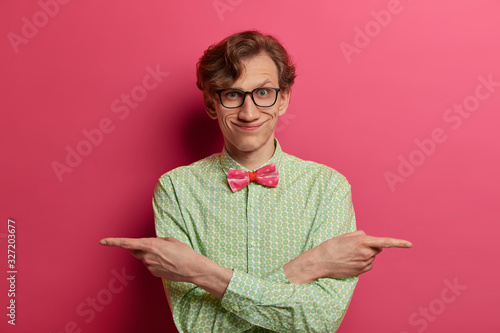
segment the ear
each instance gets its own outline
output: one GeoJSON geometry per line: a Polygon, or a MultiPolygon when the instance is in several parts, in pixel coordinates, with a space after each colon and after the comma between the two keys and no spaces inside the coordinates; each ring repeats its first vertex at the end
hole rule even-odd
{"type": "Polygon", "coordinates": [[[206,94],[204,94],[204,102],[206,111],[209,117],[213,119],[217,119],[217,113],[215,109],[215,104],[213,100],[206,94]]]}
{"type": "Polygon", "coordinates": [[[281,90],[278,95],[278,112],[279,116],[282,116],[286,111],[288,107],[290,99],[290,88],[289,88],[285,90],[281,90]]]}
{"type": "Polygon", "coordinates": [[[217,119],[217,114],[214,108],[213,107],[213,103],[211,106],[207,105],[205,106],[206,110],[206,111],[208,115],[211,119],[217,119]]]}

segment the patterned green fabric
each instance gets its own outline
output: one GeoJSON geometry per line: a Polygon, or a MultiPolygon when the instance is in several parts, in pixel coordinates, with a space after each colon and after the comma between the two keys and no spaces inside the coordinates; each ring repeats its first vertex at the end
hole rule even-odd
{"type": "Polygon", "coordinates": [[[283,270],[283,265],[307,250],[333,237],[355,230],[355,219],[351,200],[350,185],[340,173],[326,166],[297,158],[283,152],[277,140],[274,156],[266,164],[276,162],[281,180],[276,188],[266,187],[253,182],[243,189],[233,193],[227,184],[226,175],[229,167],[250,171],[234,161],[225,150],[190,165],[177,168],[163,175],[156,186],[153,201],[156,231],[159,237],[174,237],[187,244],[199,253],[227,268],[233,269],[233,276],[221,301],[204,290],[190,283],[163,281],[176,326],[180,332],[335,332],[343,319],[358,278],[337,279],[323,278],[308,284],[295,284],[288,281],[283,270]]]}

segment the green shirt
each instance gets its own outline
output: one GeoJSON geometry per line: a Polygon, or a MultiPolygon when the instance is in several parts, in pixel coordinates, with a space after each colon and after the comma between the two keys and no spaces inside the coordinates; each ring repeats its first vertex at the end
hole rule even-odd
{"type": "Polygon", "coordinates": [[[193,283],[163,281],[175,323],[180,332],[308,332],[335,332],[343,319],[357,281],[357,276],[345,279],[322,278],[308,284],[295,284],[288,281],[282,266],[307,250],[331,238],[355,230],[355,218],[351,200],[350,185],[340,173],[326,166],[310,161],[305,161],[283,152],[277,140],[274,156],[265,165],[274,162],[278,168],[280,179],[277,188],[269,188],[253,182],[243,189],[233,193],[227,184],[226,177],[229,167],[251,172],[233,160],[225,150],[189,165],[177,168],[163,175],[156,186],[153,201],[156,231],[158,237],[173,237],[187,244],[196,251],[223,266],[233,270],[233,275],[221,301],[193,283]]]}

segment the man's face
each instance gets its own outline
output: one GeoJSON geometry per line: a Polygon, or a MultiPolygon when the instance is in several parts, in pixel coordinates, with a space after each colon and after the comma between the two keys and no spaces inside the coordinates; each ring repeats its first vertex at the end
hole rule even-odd
{"type": "MultiPolygon", "coordinates": [[[[283,115],[288,107],[289,97],[289,92],[281,91],[278,94],[276,103],[270,107],[259,107],[255,105],[249,93],[247,94],[243,105],[234,109],[229,109],[223,106],[217,96],[213,111],[209,109],[208,113],[213,119],[217,118],[225,140],[226,148],[230,154],[258,153],[260,151],[269,151],[270,147],[274,147],[274,132],[279,116],[283,115]]],[[[266,87],[279,88],[278,73],[277,67],[271,58],[266,53],[262,53],[243,62],[244,68],[243,72],[239,79],[234,82],[232,86],[226,88],[237,88],[246,91],[250,91],[260,87],[266,87]]]]}

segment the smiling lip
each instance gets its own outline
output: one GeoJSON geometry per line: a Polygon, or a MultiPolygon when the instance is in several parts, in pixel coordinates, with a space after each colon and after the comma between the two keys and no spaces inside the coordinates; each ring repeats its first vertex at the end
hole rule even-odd
{"type": "Polygon", "coordinates": [[[261,124],[249,125],[245,125],[233,124],[237,127],[245,131],[254,131],[258,129],[262,126],[262,122],[261,124]]]}

